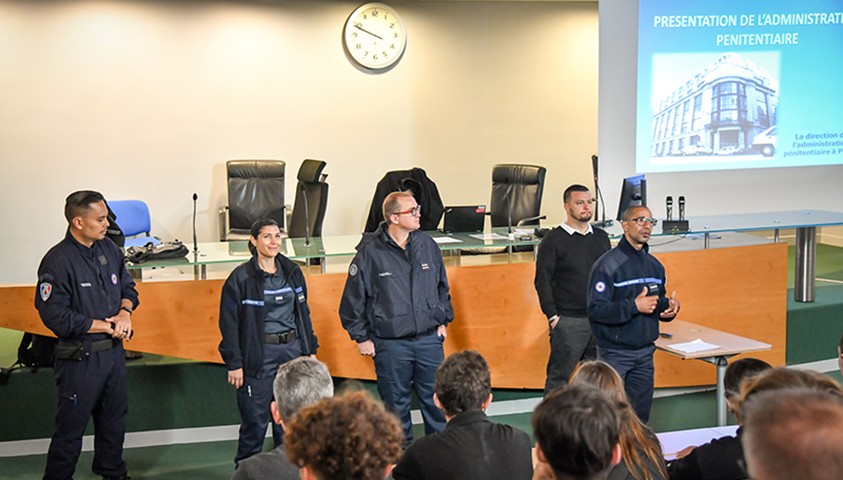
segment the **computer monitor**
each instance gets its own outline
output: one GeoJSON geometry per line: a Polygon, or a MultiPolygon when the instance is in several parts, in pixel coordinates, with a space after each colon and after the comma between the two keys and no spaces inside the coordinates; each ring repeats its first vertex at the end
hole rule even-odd
{"type": "Polygon", "coordinates": [[[646,182],[645,175],[641,174],[636,176],[628,177],[623,180],[621,193],[616,220],[621,221],[623,213],[628,207],[640,205],[646,206],[646,182]]]}

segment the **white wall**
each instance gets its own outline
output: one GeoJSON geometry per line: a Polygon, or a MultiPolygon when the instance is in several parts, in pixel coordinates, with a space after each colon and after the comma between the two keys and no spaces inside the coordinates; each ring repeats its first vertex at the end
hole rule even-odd
{"type": "MultiPolygon", "coordinates": [[[[648,174],[648,202],[655,215],[665,216],[664,200],[667,195],[687,197],[687,216],[786,210],[815,209],[843,211],[843,196],[840,192],[843,184],[843,166],[816,167],[648,174]]],[[[609,205],[617,205],[621,179],[634,173],[635,129],[635,87],[637,80],[637,1],[625,0],[599,0],[599,120],[600,182],[609,205]]]]}
{"type": "Polygon", "coordinates": [[[292,203],[295,172],[304,158],[325,159],[331,187],[325,235],[361,232],[375,183],[387,171],[421,165],[436,182],[446,204],[489,202],[491,166],[499,162],[535,163],[549,168],[543,210],[554,223],[563,219],[559,199],[566,184],[590,182],[590,156],[597,148],[597,5],[593,2],[393,2],[405,20],[409,34],[408,48],[398,67],[382,75],[363,74],[348,62],[340,44],[343,22],[360,1],[87,1],[37,2],[1,0],[0,7],[0,215],[6,227],[0,230],[0,284],[34,283],[39,258],[64,235],[63,202],[68,192],[96,188],[112,199],[139,198],[147,201],[153,214],[153,232],[166,239],[191,237],[192,193],[199,194],[199,241],[214,241],[218,233],[217,209],[225,202],[225,160],[239,158],[277,158],[288,162],[287,202],[292,203]]]}

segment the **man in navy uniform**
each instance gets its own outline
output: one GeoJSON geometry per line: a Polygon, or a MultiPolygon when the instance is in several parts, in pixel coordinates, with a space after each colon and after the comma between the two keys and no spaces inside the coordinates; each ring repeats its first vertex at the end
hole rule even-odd
{"type": "Polygon", "coordinates": [[[648,421],[653,398],[655,341],[659,335],[659,321],[672,321],[681,307],[674,293],[666,297],[666,280],[664,267],[649,251],[648,240],[657,221],[646,206],[632,206],[622,213],[624,235],[616,247],[599,258],[595,263],[590,274],[588,296],[588,312],[590,324],[597,342],[597,357],[611,365],[619,374],[624,382],[624,387],[633,408],[643,422],[648,421]]]}
{"type": "Polygon", "coordinates": [[[413,439],[410,406],[413,389],[419,398],[426,434],[442,431],[446,425],[445,417],[433,400],[436,368],[444,361],[443,341],[446,335],[446,326],[454,317],[447,278],[439,247],[429,235],[419,231],[421,210],[411,192],[393,192],[385,198],[382,209],[384,220],[375,232],[365,234],[357,247],[357,253],[351,263],[339,310],[342,325],[357,344],[360,354],[373,357],[377,378],[377,388],[384,402],[402,420],[408,446],[413,439]]]}
{"type": "Polygon", "coordinates": [[[105,235],[109,226],[105,201],[100,193],[92,191],[77,191],[66,198],[65,211],[68,227],[65,238],[47,252],[39,267],[35,305],[43,322],[58,338],[54,368],[56,377],[58,400],[54,430],[48,452],[44,479],[72,479],[82,445],[82,438],[89,419],[94,418],[94,455],[92,471],[106,479],[127,479],[127,466],[122,456],[127,408],[126,368],[122,340],[131,338],[133,332],[131,316],[139,301],[134,282],[126,270],[122,251],[105,235]]]}

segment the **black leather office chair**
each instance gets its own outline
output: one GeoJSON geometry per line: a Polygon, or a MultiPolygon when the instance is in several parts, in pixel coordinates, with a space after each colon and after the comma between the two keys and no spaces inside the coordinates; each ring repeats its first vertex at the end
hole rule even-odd
{"type": "Polygon", "coordinates": [[[492,171],[492,191],[490,205],[492,227],[499,227],[527,225],[538,225],[539,221],[544,184],[546,173],[546,168],[541,166],[513,164],[495,164],[492,171]]]}
{"type": "Polygon", "coordinates": [[[329,186],[326,181],[327,174],[321,173],[327,163],[320,160],[305,159],[302,164],[297,175],[298,182],[296,189],[295,201],[289,221],[288,233],[290,237],[299,238],[308,237],[318,237],[322,235],[322,226],[326,212],[329,186]]]}
{"type": "Polygon", "coordinates": [[[228,204],[220,209],[220,241],[247,240],[252,223],[259,218],[273,218],[283,230],[285,223],[285,162],[278,160],[231,160],[226,163],[228,190],[228,204]]]}

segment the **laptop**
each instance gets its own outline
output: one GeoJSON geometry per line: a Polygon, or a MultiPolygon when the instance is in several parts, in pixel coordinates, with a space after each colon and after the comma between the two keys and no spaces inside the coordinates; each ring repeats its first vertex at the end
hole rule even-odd
{"type": "Polygon", "coordinates": [[[472,233],[483,232],[484,228],[486,209],[486,205],[477,205],[473,206],[445,206],[444,225],[443,231],[446,233],[472,233]]]}

